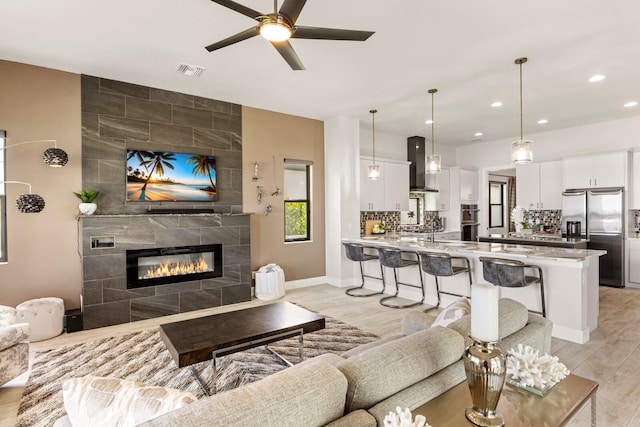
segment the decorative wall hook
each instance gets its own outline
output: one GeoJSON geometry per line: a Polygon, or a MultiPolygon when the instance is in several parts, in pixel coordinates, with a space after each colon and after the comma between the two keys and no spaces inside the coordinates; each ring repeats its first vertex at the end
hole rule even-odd
{"type": "Polygon", "coordinates": [[[257,198],[258,204],[261,204],[263,196],[263,191],[262,186],[257,186],[257,198]]]}
{"type": "Polygon", "coordinates": [[[253,164],[253,172],[252,181],[256,181],[260,178],[258,177],[259,169],[259,162],[255,161],[251,164],[253,164]]]}
{"type": "Polygon", "coordinates": [[[267,204],[265,208],[266,214],[267,217],[272,211],[273,210],[272,205],[268,204],[267,204]]]}

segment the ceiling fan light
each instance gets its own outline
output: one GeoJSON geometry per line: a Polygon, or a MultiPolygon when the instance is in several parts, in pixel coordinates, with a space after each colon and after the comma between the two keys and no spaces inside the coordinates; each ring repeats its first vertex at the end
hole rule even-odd
{"type": "Polygon", "coordinates": [[[516,164],[520,164],[531,163],[533,160],[532,145],[532,141],[520,140],[512,142],[511,147],[511,159],[512,163],[516,164]]]}
{"type": "Polygon", "coordinates": [[[288,40],[292,34],[291,26],[284,20],[282,16],[269,16],[264,18],[260,26],[260,35],[267,40],[271,42],[282,42],[288,40]]]}
{"type": "Polygon", "coordinates": [[[441,172],[441,156],[436,154],[431,154],[433,155],[427,155],[426,158],[426,168],[425,172],[428,174],[436,174],[440,172],[441,172]]]}
{"type": "Polygon", "coordinates": [[[43,161],[48,165],[52,167],[61,167],[65,166],[68,162],[68,157],[67,153],[63,150],[59,148],[50,148],[45,150],[43,154],[43,161]]]}

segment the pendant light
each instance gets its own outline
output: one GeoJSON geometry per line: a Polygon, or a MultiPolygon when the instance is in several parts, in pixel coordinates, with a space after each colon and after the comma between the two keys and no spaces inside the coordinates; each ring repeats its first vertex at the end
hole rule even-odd
{"type": "Polygon", "coordinates": [[[441,172],[441,156],[434,153],[434,146],[435,142],[434,137],[434,95],[437,91],[437,89],[429,89],[427,92],[431,94],[431,154],[426,157],[426,174],[435,174],[441,172]]]}
{"type": "Polygon", "coordinates": [[[375,159],[375,113],[377,113],[377,110],[373,109],[369,111],[372,116],[372,137],[373,159],[372,164],[368,166],[368,179],[373,180],[377,180],[380,176],[380,165],[376,164],[375,159]]]}
{"type": "Polygon", "coordinates": [[[515,60],[515,64],[519,65],[520,69],[520,139],[511,143],[511,161],[515,164],[522,164],[529,163],[533,161],[532,145],[531,141],[524,140],[523,135],[523,124],[522,79],[522,64],[527,62],[527,57],[522,57],[515,60]]]}

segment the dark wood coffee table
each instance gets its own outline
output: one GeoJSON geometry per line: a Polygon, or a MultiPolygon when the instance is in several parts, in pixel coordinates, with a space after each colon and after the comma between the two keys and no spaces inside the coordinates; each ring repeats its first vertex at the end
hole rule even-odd
{"type": "MultiPolygon", "coordinates": [[[[161,325],[160,335],[165,345],[178,367],[184,367],[212,359],[213,389],[209,389],[195,369],[190,367],[205,393],[209,395],[216,392],[217,367],[216,362],[217,357],[227,355],[299,335],[299,350],[300,360],[303,359],[303,334],[325,329],[325,318],[317,314],[288,302],[283,301],[276,303],[161,325]]],[[[267,346],[267,348],[287,364],[292,364],[267,346]]]]}
{"type": "MultiPolygon", "coordinates": [[[[581,408],[590,401],[591,407],[591,425],[596,426],[596,395],[598,383],[576,375],[571,374],[560,382],[544,396],[538,396],[529,392],[517,389],[505,384],[496,410],[501,413],[507,427],[554,426],[565,426],[581,408]]],[[[413,416],[420,414],[425,416],[428,423],[434,426],[443,427],[450,427],[474,426],[466,418],[464,410],[472,405],[468,384],[465,381],[422,406],[412,411],[413,416]]]]}

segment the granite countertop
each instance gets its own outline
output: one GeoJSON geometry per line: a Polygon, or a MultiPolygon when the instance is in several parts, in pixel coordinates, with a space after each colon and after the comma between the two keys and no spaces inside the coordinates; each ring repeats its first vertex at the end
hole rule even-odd
{"type": "Polygon", "coordinates": [[[501,234],[492,234],[488,236],[479,236],[478,240],[482,242],[509,243],[526,245],[545,246],[551,246],[569,248],[574,248],[585,249],[590,239],[574,238],[565,238],[558,235],[536,234],[521,236],[516,236],[501,234]]]}
{"type": "Polygon", "coordinates": [[[407,251],[413,251],[426,250],[455,253],[465,253],[484,254],[494,256],[506,256],[510,258],[523,258],[553,260],[568,262],[579,262],[591,257],[598,257],[607,253],[603,250],[579,249],[545,246],[535,246],[511,244],[437,240],[433,243],[429,242],[428,236],[411,236],[400,233],[389,233],[385,235],[373,236],[364,236],[353,239],[343,239],[343,241],[352,241],[370,246],[391,245],[407,251]]]}

